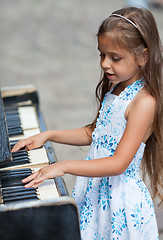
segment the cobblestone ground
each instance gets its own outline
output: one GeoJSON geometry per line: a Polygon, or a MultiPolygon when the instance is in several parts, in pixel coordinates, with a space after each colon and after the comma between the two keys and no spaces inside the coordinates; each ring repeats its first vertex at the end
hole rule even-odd
{"type": "MultiPolygon", "coordinates": [[[[111,14],[112,10],[113,11],[126,5],[122,0],[107,1],[105,0],[97,1],[99,0],[67,0],[69,1],[43,0],[0,0],[0,86],[9,86],[29,84],[34,84],[39,92],[40,100],[40,104],[48,129],[53,129],[72,128],[84,126],[93,120],[96,110],[96,106],[94,94],[95,88],[100,76],[99,58],[97,50],[96,35],[97,30],[102,20],[111,14]]],[[[87,153],[87,148],[72,147],[56,144],[54,146],[58,160],[77,159],[83,159],[87,153]]],[[[162,10],[151,9],[156,19],[159,29],[161,39],[163,39],[163,27],[162,23],[163,17],[162,10]]],[[[75,177],[66,175],[65,180],[70,194],[75,181],[75,177]]],[[[163,229],[163,215],[159,215],[161,224],[163,229]]]]}

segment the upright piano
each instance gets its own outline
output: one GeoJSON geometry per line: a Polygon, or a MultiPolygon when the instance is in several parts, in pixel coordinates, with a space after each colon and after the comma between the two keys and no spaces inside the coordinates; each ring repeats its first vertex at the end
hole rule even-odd
{"type": "Polygon", "coordinates": [[[80,240],[80,235],[78,215],[76,204],[72,198],[68,196],[68,192],[64,181],[62,177],[58,177],[46,180],[36,189],[32,188],[25,189],[22,179],[28,176],[33,172],[44,166],[54,163],[57,161],[54,150],[49,142],[40,148],[27,151],[24,149],[20,149],[20,151],[12,153],[11,150],[15,143],[20,140],[41,132],[46,130],[46,128],[41,111],[40,110],[38,93],[34,87],[30,85],[22,86],[1,88],[0,95],[0,175],[0,240],[11,240],[9,239],[21,240],[80,240]]]}

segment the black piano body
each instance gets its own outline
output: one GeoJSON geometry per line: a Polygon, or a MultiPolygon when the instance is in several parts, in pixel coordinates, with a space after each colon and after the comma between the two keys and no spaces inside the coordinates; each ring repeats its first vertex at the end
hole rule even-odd
{"type": "MultiPolygon", "coordinates": [[[[13,129],[17,127],[16,122],[12,121],[10,113],[17,111],[23,112],[27,109],[34,111],[37,119],[39,131],[45,131],[46,129],[42,114],[39,107],[39,100],[37,90],[32,86],[21,86],[19,87],[3,88],[1,92],[0,101],[0,124],[1,129],[0,142],[0,219],[0,240],[7,240],[13,239],[18,240],[62,240],[80,240],[79,222],[77,208],[73,198],[69,197],[66,186],[62,177],[58,177],[51,180],[53,183],[45,182],[44,186],[39,188],[38,191],[39,197],[34,198],[25,201],[20,199],[17,190],[20,186],[12,185],[15,174],[19,174],[30,169],[32,171],[48,164],[54,163],[57,161],[54,150],[49,142],[44,145],[42,149],[37,149],[31,153],[32,158],[34,152],[37,157],[37,151],[46,154],[47,158],[45,162],[31,162],[28,164],[18,164],[14,165],[13,156],[11,152],[12,145],[16,141],[13,134],[17,135],[18,140],[27,136],[24,134],[32,133],[30,129],[22,129],[22,133],[13,133],[13,129]],[[12,202],[10,198],[10,193],[7,192],[12,189],[15,191],[17,196],[12,202]],[[12,125],[8,128],[9,121],[12,125]],[[4,182],[10,184],[5,186],[4,182]],[[50,198],[47,194],[53,195],[50,198]],[[40,192],[45,190],[45,194],[40,192]],[[4,200],[9,198],[9,202],[4,200]],[[54,182],[54,191],[53,188],[53,184],[54,182]]],[[[34,133],[36,130],[37,126],[34,126],[34,133]]],[[[30,116],[29,112],[26,113],[30,116]]],[[[44,154],[42,158],[44,159],[44,154]]]]}

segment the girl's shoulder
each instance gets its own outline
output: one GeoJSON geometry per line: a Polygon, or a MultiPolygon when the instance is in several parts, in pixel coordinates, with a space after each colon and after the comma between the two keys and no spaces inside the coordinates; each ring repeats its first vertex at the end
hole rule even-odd
{"type": "Polygon", "coordinates": [[[127,108],[125,113],[125,117],[127,120],[129,113],[130,113],[136,110],[138,112],[142,113],[142,111],[145,112],[149,112],[154,116],[156,108],[156,100],[151,94],[146,86],[144,86],[136,95],[130,103],[127,108]]]}

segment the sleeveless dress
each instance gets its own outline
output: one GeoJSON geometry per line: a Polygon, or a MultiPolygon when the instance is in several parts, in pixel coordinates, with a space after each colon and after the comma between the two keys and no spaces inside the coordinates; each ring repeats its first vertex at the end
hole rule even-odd
{"type": "MultiPolygon", "coordinates": [[[[129,166],[124,173],[116,176],[92,178],[82,177],[77,177],[76,183],[72,195],[74,198],[78,207],[80,219],[81,240],[154,240],[159,239],[155,214],[153,204],[149,193],[139,174],[139,166],[144,152],[145,144],[142,142],[137,152],[129,166]]],[[[112,156],[124,132],[127,122],[125,118],[125,111],[128,105],[135,96],[142,88],[144,84],[143,80],[138,80],[124,89],[119,96],[114,95],[109,92],[105,95],[94,132],[92,134],[92,143],[88,155],[85,160],[89,160],[94,159],[112,156]]]]}

